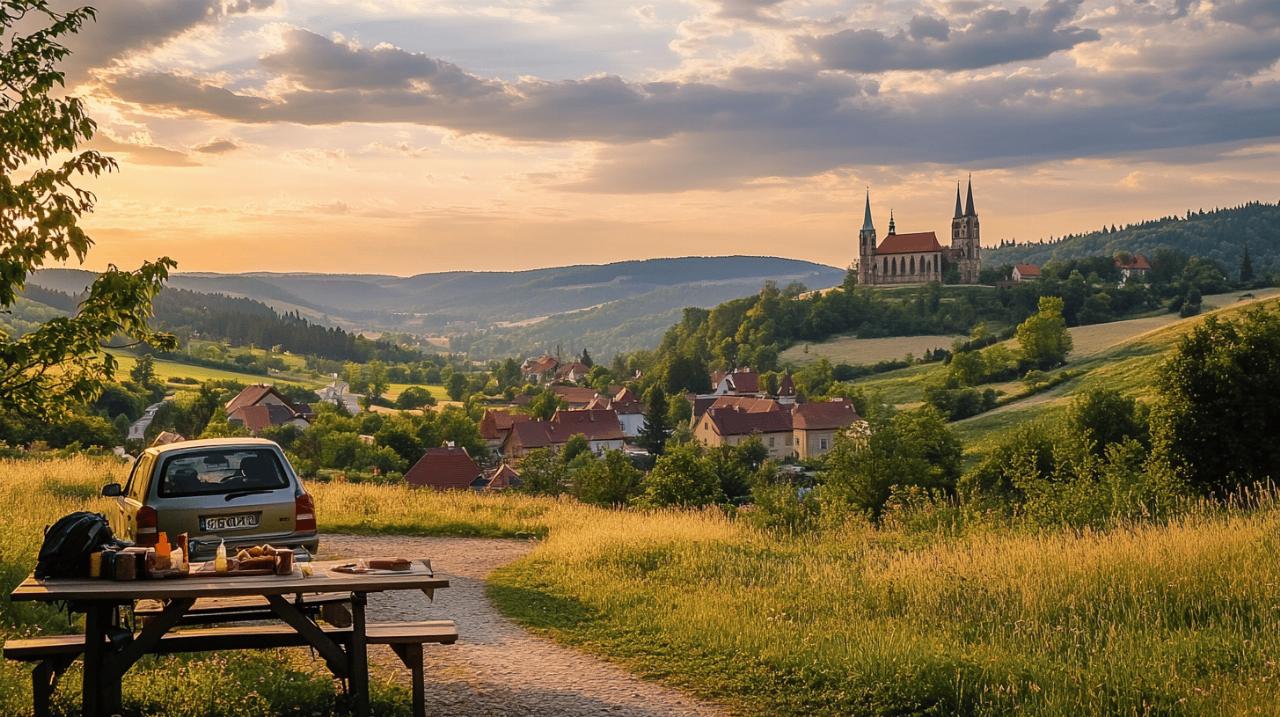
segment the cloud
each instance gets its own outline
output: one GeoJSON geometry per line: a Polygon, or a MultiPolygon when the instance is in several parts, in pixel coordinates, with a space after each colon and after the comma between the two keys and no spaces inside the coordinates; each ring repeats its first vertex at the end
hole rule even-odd
{"type": "MultiPolygon", "coordinates": [[[[510,81],[484,77],[440,59],[382,44],[372,48],[298,29],[285,32],[282,46],[261,61],[276,76],[263,83],[256,73],[235,81],[235,91],[206,78],[172,73],[121,74],[108,84],[115,97],[145,110],[173,116],[204,116],[246,123],[294,123],[306,125],[409,123],[524,142],[595,142],[595,162],[580,180],[563,186],[579,191],[654,192],[743,185],[768,177],[808,176],[846,167],[930,164],[1009,166],[1046,160],[1196,146],[1277,136],[1273,109],[1280,104],[1280,85],[1266,70],[1280,54],[1276,34],[1221,24],[1212,33],[1197,32],[1188,16],[1186,28],[1144,28],[1113,58],[1095,52],[1094,62],[957,75],[923,87],[881,80],[801,60],[777,68],[737,67],[705,78],[638,82],[610,75],[559,81],[524,78],[510,81]]],[[[1078,3],[1054,1],[1037,10],[1003,11],[983,5],[948,18],[914,15],[902,45],[927,48],[932,65],[968,66],[1018,55],[1036,33],[1072,38],[1091,32],[1071,25],[1078,3]]]]}
{"type": "Polygon", "coordinates": [[[241,146],[232,140],[215,138],[192,148],[196,151],[209,154],[224,154],[239,149],[241,146]]]}
{"type": "Polygon", "coordinates": [[[129,161],[140,164],[159,166],[182,167],[199,166],[199,163],[191,159],[186,153],[143,142],[139,143],[119,141],[104,133],[99,133],[91,141],[87,147],[107,153],[123,153],[128,155],[129,161]]]}
{"type": "Polygon", "coordinates": [[[830,34],[798,39],[800,46],[815,53],[823,65],[830,68],[868,73],[878,73],[893,70],[957,70],[974,69],[1014,62],[1040,59],[1082,43],[1101,39],[1098,31],[1071,24],[1083,0],[1050,0],[1035,12],[1023,6],[1011,11],[1001,7],[985,7],[964,18],[965,24],[954,30],[947,20],[917,15],[911,21],[908,30],[891,35],[873,29],[848,29],[830,34]]]}
{"type": "MultiPolygon", "coordinates": [[[[97,12],[95,20],[86,24],[79,33],[65,40],[72,55],[60,66],[66,74],[69,85],[75,85],[87,78],[90,70],[107,67],[130,55],[160,47],[172,39],[198,26],[214,24],[229,16],[267,9],[274,5],[275,0],[119,0],[112,0],[97,12]]],[[[64,1],[55,4],[55,10],[62,11],[81,6],[83,2],[64,1]]],[[[30,22],[40,22],[34,16],[30,22]]]]}
{"type": "Polygon", "coordinates": [[[1212,15],[1215,19],[1248,27],[1261,28],[1271,28],[1280,27],[1280,4],[1273,0],[1220,0],[1213,5],[1212,15]]]}
{"type": "Polygon", "coordinates": [[[778,10],[785,0],[714,0],[715,9],[712,16],[723,19],[765,24],[774,24],[780,21],[778,10]]]}

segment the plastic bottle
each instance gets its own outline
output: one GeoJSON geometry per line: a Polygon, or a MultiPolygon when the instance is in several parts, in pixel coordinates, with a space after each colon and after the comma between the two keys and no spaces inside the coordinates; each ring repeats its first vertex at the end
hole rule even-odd
{"type": "Polygon", "coordinates": [[[171,569],[186,572],[185,557],[182,548],[174,548],[170,557],[170,565],[171,569]]]}
{"type": "Polygon", "coordinates": [[[228,572],[228,566],[226,550],[224,541],[221,540],[216,550],[214,565],[215,572],[220,573],[224,573],[228,572]]]}

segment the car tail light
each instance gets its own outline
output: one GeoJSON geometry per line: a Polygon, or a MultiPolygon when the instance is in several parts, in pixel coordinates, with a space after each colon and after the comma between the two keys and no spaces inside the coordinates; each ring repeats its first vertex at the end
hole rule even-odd
{"type": "Polygon", "coordinates": [[[314,510],[314,502],[312,497],[308,494],[300,494],[295,499],[295,531],[314,531],[318,528],[314,510]]]}
{"type": "Polygon", "coordinates": [[[136,545],[147,547],[156,545],[158,537],[158,513],[154,507],[148,506],[141,506],[136,515],[136,522],[135,541],[136,545]]]}

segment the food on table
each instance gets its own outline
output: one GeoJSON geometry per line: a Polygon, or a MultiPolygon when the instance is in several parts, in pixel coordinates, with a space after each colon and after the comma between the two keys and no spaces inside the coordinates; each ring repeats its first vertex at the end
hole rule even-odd
{"type": "Polygon", "coordinates": [[[399,571],[408,571],[411,567],[411,561],[404,558],[379,558],[367,560],[367,566],[372,569],[399,571]]]}

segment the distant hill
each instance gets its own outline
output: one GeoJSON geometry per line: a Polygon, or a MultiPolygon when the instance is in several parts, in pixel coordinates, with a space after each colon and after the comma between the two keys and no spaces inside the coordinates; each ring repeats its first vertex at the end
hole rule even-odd
{"type": "Polygon", "coordinates": [[[1083,234],[1070,235],[1056,240],[983,249],[983,262],[988,268],[1022,262],[1042,265],[1050,260],[1112,255],[1119,251],[1150,254],[1161,248],[1175,249],[1189,255],[1205,257],[1216,261],[1233,277],[1238,270],[1246,244],[1256,273],[1262,275],[1280,272],[1280,205],[1255,202],[1231,208],[1192,212],[1182,216],[1174,216],[1083,234]]]}
{"type": "MultiPolygon", "coordinates": [[[[765,281],[800,282],[812,289],[834,286],[843,280],[844,270],[806,261],[769,257],[734,256],[670,258],[548,268],[513,272],[444,272],[409,276],[297,273],[176,273],[168,285],[201,293],[217,293],[254,299],[283,312],[297,312],[301,317],[354,330],[402,331],[423,335],[467,336],[458,346],[484,356],[526,354],[557,343],[585,346],[603,358],[615,351],[654,345],[679,311],[687,306],[706,307],[757,292],[765,281]]],[[[86,271],[55,269],[38,272],[32,283],[72,294],[80,292],[94,275],[86,271]]]]}

